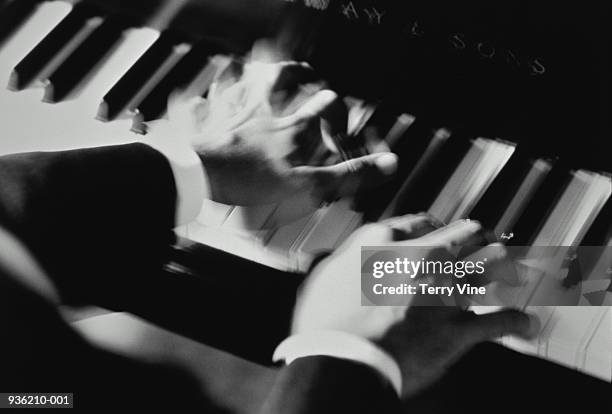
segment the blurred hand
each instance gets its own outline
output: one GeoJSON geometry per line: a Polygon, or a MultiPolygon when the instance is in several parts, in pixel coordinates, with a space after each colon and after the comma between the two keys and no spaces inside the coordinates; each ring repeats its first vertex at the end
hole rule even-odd
{"type": "MultiPolygon", "coordinates": [[[[438,308],[422,306],[423,302],[431,306],[431,298],[415,295],[407,298],[410,302],[400,306],[362,306],[361,277],[361,246],[416,246],[414,260],[418,262],[425,255],[428,260],[450,260],[458,248],[474,244],[479,239],[480,223],[473,221],[461,220],[443,227],[432,217],[421,214],[404,216],[365,226],[355,232],[339,249],[316,266],[299,293],[293,320],[293,333],[321,330],[337,330],[352,333],[376,342],[396,359],[401,368],[405,383],[405,395],[411,395],[437,379],[445,369],[477,342],[489,340],[507,333],[525,336],[531,334],[533,328],[527,315],[514,311],[505,311],[501,313],[477,316],[452,306],[438,308]],[[423,246],[430,246],[429,252],[423,252],[423,246]]],[[[501,259],[500,248],[492,249],[483,248],[471,255],[488,254],[488,266],[501,259]]]]}
{"type": "Polygon", "coordinates": [[[252,61],[244,65],[232,64],[217,77],[209,92],[208,98],[173,99],[169,106],[170,122],[189,130],[193,145],[202,160],[210,182],[213,201],[238,205],[250,205],[276,203],[294,197],[302,197],[304,203],[317,207],[324,201],[352,194],[362,187],[365,179],[373,186],[392,174],[396,168],[396,156],[390,153],[374,154],[333,165],[317,165],[312,156],[321,144],[321,116],[338,102],[337,94],[312,81],[311,71],[307,66],[293,62],[271,63],[252,61]]]}
{"type": "Polygon", "coordinates": [[[539,331],[539,323],[537,319],[517,310],[505,310],[479,315],[453,307],[430,307],[410,306],[402,319],[390,326],[380,339],[376,341],[379,346],[390,354],[399,365],[402,376],[402,397],[413,396],[441,378],[447,370],[476,344],[510,334],[529,339],[537,335],[539,331]]]}
{"type": "MultiPolygon", "coordinates": [[[[404,216],[366,225],[356,231],[333,253],[315,267],[301,289],[294,314],[293,329],[297,332],[320,329],[334,329],[353,333],[371,339],[380,337],[392,323],[402,319],[406,306],[362,306],[361,277],[361,246],[430,246],[429,252],[424,252],[422,248],[414,251],[416,262],[426,255],[432,260],[448,260],[452,255],[451,250],[459,246],[469,244],[481,228],[478,222],[457,221],[443,228],[434,218],[424,214],[404,216]]],[[[410,300],[413,296],[407,296],[406,301],[410,300]]]]}

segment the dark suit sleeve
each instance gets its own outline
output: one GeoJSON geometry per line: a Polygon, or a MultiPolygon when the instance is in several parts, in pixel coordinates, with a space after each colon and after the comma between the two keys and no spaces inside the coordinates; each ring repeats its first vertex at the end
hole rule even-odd
{"type": "Polygon", "coordinates": [[[72,305],[93,305],[117,311],[129,312],[170,330],[264,364],[270,364],[274,347],[288,335],[295,294],[300,278],[188,241],[175,245],[174,227],[176,192],[171,166],[163,155],[145,144],[128,145],[52,153],[30,153],[0,157],[0,228],[6,228],[22,241],[42,266],[58,290],[64,303],[72,305]]]}
{"type": "Polygon", "coordinates": [[[298,414],[315,413],[320,414],[335,413],[379,413],[390,414],[399,413],[400,407],[399,400],[390,383],[370,367],[351,361],[322,356],[313,356],[297,359],[288,366],[282,369],[275,385],[261,411],[262,414],[298,414]]]}
{"type": "Polygon", "coordinates": [[[176,197],[176,190],[170,165],[162,154],[143,144],[126,145],[59,152],[17,154],[0,157],[0,224],[21,239],[37,259],[56,285],[64,302],[71,304],[88,303],[113,308],[114,302],[123,302],[123,292],[132,291],[140,284],[138,278],[159,267],[174,236],[171,230],[174,224],[176,197]]]}

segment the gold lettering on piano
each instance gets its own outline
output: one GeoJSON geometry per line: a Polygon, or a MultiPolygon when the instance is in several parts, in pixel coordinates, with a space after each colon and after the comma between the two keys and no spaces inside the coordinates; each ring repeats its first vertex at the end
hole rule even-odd
{"type": "Polygon", "coordinates": [[[363,10],[366,15],[367,15],[369,23],[372,24],[381,24],[382,17],[384,16],[385,12],[386,11],[380,11],[375,8],[376,7],[372,7],[370,8],[364,8],[363,10]]]}
{"type": "Polygon", "coordinates": [[[520,62],[512,50],[507,50],[506,53],[506,63],[515,67],[515,68],[519,68],[521,64],[520,63],[520,62]]]}
{"type": "Polygon", "coordinates": [[[532,71],[531,75],[543,75],[546,71],[546,69],[543,64],[540,58],[537,58],[527,63],[532,71]]]}
{"type": "MultiPolygon", "coordinates": [[[[538,76],[546,73],[547,69],[541,57],[530,58],[527,56],[520,56],[515,50],[501,47],[493,42],[485,39],[470,39],[469,36],[461,32],[445,34],[445,37],[455,51],[459,52],[466,51],[473,51],[483,58],[492,60],[495,59],[498,63],[508,65],[517,70],[522,70],[525,74],[538,76]]],[[[420,20],[410,20],[402,24],[401,32],[403,36],[412,37],[427,38],[428,36],[437,37],[440,33],[431,34],[427,27],[420,20]]]]}
{"type": "Polygon", "coordinates": [[[410,33],[415,36],[420,37],[424,35],[425,34],[423,30],[421,29],[418,21],[414,21],[410,29],[410,33]]]}
{"type": "Polygon", "coordinates": [[[496,52],[495,48],[491,45],[486,42],[479,42],[477,45],[477,49],[481,57],[488,58],[488,59],[493,58],[496,52]]]}
{"type": "Polygon", "coordinates": [[[359,19],[359,15],[352,1],[348,1],[350,2],[341,5],[342,11],[342,13],[347,19],[352,20],[357,20],[359,19]]]}
{"type": "Polygon", "coordinates": [[[461,33],[455,33],[449,37],[450,42],[456,50],[464,50],[467,46],[464,40],[464,35],[461,33]]]}
{"type": "MultiPolygon", "coordinates": [[[[542,58],[522,55],[515,49],[508,48],[487,39],[472,38],[464,32],[430,33],[429,27],[420,20],[411,19],[397,27],[398,34],[425,39],[430,36],[435,38],[440,36],[448,42],[454,50],[459,51],[472,52],[483,58],[501,64],[510,66],[514,70],[521,71],[527,75],[537,76],[545,74],[547,69],[542,58]]],[[[381,10],[373,6],[364,7],[357,1],[344,1],[333,7],[333,12],[338,13],[348,20],[356,22],[366,22],[370,25],[381,25],[388,10],[381,10]]],[[[330,0],[284,0],[288,2],[301,2],[307,7],[318,10],[327,10],[330,6],[330,0]]]]}

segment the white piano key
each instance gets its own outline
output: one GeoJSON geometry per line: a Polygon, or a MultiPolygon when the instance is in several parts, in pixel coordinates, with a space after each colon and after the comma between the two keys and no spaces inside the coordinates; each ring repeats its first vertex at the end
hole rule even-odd
{"type": "MultiPolygon", "coordinates": [[[[587,354],[589,350],[596,350],[600,347],[604,347],[606,343],[597,343],[597,339],[604,339],[602,338],[596,338],[602,327],[604,331],[610,328],[607,322],[609,312],[609,308],[605,307],[589,307],[596,312],[593,317],[592,321],[589,322],[589,326],[584,336],[580,338],[579,345],[576,357],[576,362],[578,366],[583,365],[586,361],[587,354]]],[[[612,332],[604,332],[608,335],[607,348],[612,353],[612,332]]]]}
{"type": "Polygon", "coordinates": [[[534,241],[534,245],[539,246],[551,246],[560,245],[561,242],[567,229],[566,224],[568,224],[568,216],[575,207],[577,200],[583,195],[586,190],[587,186],[586,178],[584,174],[573,172],[571,179],[561,196],[554,206],[550,214],[546,217],[543,225],[534,241]]]}
{"type": "Polygon", "coordinates": [[[506,163],[514,151],[514,145],[482,138],[478,138],[474,141],[472,146],[443,189],[430,208],[428,212],[443,221],[448,222],[467,217],[474,206],[480,199],[494,179],[506,163]]]}
{"type": "MultiPolygon", "coordinates": [[[[559,306],[555,307],[541,306],[530,306],[525,310],[539,318],[542,328],[540,334],[534,340],[526,340],[512,336],[506,336],[501,341],[505,346],[520,352],[541,357],[597,377],[610,381],[612,369],[612,320],[610,314],[610,308],[602,307],[579,307],[559,306]]],[[[496,310],[492,307],[480,307],[471,307],[475,312],[480,313],[496,310]]]]}
{"type": "Polygon", "coordinates": [[[302,238],[303,240],[298,248],[301,254],[305,254],[310,256],[334,250],[346,235],[355,230],[361,223],[361,214],[357,213],[351,209],[352,202],[348,199],[343,199],[336,202],[324,209],[315,223],[302,238]]]}
{"type": "Polygon", "coordinates": [[[537,246],[569,246],[578,244],[605,203],[612,193],[612,181],[609,176],[580,170],[574,173],[571,181],[545,222],[534,243],[537,246]]]}
{"type": "Polygon", "coordinates": [[[513,154],[515,147],[514,145],[509,145],[498,142],[492,142],[489,149],[482,159],[480,164],[472,177],[468,183],[464,183],[464,196],[454,213],[447,221],[451,221],[467,217],[477,202],[481,199],[485,192],[513,154]]]}
{"type": "Polygon", "coordinates": [[[224,204],[215,202],[211,200],[204,200],[202,208],[199,215],[196,220],[199,225],[210,227],[220,227],[230,215],[234,207],[224,204]]]}
{"type": "MultiPolygon", "coordinates": [[[[483,174],[482,170],[487,162],[493,157],[492,141],[487,140],[481,142],[481,152],[477,153],[477,158],[472,166],[467,171],[464,175],[458,174],[459,181],[449,199],[442,205],[443,211],[440,215],[441,220],[448,223],[460,218],[464,218],[459,213],[460,206],[466,203],[467,199],[473,195],[474,191],[472,188],[475,182],[480,179],[483,174]]],[[[476,141],[475,145],[479,144],[476,141]]]]}
{"type": "Polygon", "coordinates": [[[610,382],[612,379],[612,307],[599,307],[603,312],[599,325],[590,341],[585,345],[583,364],[579,369],[610,382]]]}
{"type": "Polygon", "coordinates": [[[592,184],[584,199],[582,201],[581,210],[576,213],[576,219],[573,228],[573,233],[570,234],[571,245],[579,245],[587,232],[604,206],[606,202],[612,194],[612,178],[608,175],[589,172],[592,179],[592,184]]]}
{"type": "Polygon", "coordinates": [[[266,230],[272,230],[266,225],[278,206],[275,204],[267,205],[242,207],[243,206],[235,206],[224,222],[223,227],[228,229],[228,231],[236,231],[245,232],[254,236],[257,237],[257,233],[265,232],[266,230]]]}
{"type": "MultiPolygon", "coordinates": [[[[574,246],[580,243],[581,238],[592,223],[612,191],[610,177],[583,171],[573,172],[573,177],[544,223],[534,242],[535,247],[528,252],[527,257],[537,263],[544,251],[536,246],[574,246]]],[[[561,289],[561,273],[550,270],[544,273],[536,269],[529,269],[523,285],[515,291],[516,295],[516,304],[520,307],[541,303],[544,298],[550,300],[554,299],[561,303],[566,303],[576,292],[571,290],[561,289]]],[[[567,253],[564,248],[558,249],[560,263],[567,253]]]]}
{"type": "Polygon", "coordinates": [[[14,66],[52,30],[72,9],[72,5],[63,1],[42,2],[30,17],[15,33],[0,50],[0,78],[5,86],[8,83],[10,74],[14,66]]]}
{"type": "Polygon", "coordinates": [[[482,153],[484,152],[485,140],[480,137],[473,142],[471,147],[460,163],[457,167],[454,172],[428,210],[428,213],[435,217],[443,222],[447,222],[446,217],[448,215],[447,211],[451,203],[456,204],[454,196],[458,191],[461,184],[467,177],[470,171],[474,169],[482,153]]]}
{"type": "Polygon", "coordinates": [[[0,121],[3,126],[3,139],[0,143],[0,154],[31,151],[52,151],[119,144],[137,141],[140,138],[129,133],[131,122],[117,122],[110,124],[103,124],[95,120],[90,109],[80,105],[78,100],[69,101],[50,105],[40,101],[42,90],[32,89],[16,93],[0,93],[0,107],[10,107],[11,111],[7,114],[0,115],[0,121]]]}
{"type": "Polygon", "coordinates": [[[271,251],[284,252],[289,255],[294,256],[297,254],[297,249],[301,240],[300,236],[304,233],[304,229],[309,228],[316,220],[317,214],[321,214],[317,211],[290,223],[279,227],[270,232],[267,239],[263,241],[267,249],[271,251]]]}
{"type": "Polygon", "coordinates": [[[587,273],[585,275],[585,281],[604,281],[612,283],[612,237],[609,238],[598,259],[594,262],[590,268],[586,269],[587,273]]]}
{"type": "Polygon", "coordinates": [[[139,57],[155,40],[160,34],[154,30],[146,28],[128,30],[113,52],[105,59],[75,99],[50,105],[40,102],[43,91],[39,89],[32,89],[16,92],[0,91],[0,105],[11,108],[11,113],[0,114],[6,138],[0,144],[0,153],[6,153],[39,150],[57,150],[127,143],[137,141],[142,138],[129,132],[131,121],[127,119],[105,124],[95,120],[97,107],[104,93],[139,57]]]}
{"type": "Polygon", "coordinates": [[[267,249],[259,243],[253,243],[252,239],[243,237],[230,233],[219,227],[204,226],[196,222],[188,224],[187,232],[188,238],[196,242],[201,243],[256,262],[281,270],[287,270],[291,271],[295,270],[295,266],[284,252],[267,249]]]}
{"type": "Polygon", "coordinates": [[[591,180],[589,175],[583,171],[579,171],[574,174],[580,179],[580,184],[574,192],[570,192],[573,196],[569,196],[569,202],[565,210],[560,208],[560,219],[550,221],[551,225],[555,226],[556,237],[552,239],[556,241],[554,245],[573,245],[574,235],[576,232],[576,225],[583,226],[581,206],[583,209],[584,203],[581,201],[587,199],[587,195],[590,191],[591,180]],[[576,218],[580,217],[580,224],[572,220],[573,217],[576,218]]]}
{"type": "Polygon", "coordinates": [[[524,210],[528,202],[533,196],[546,176],[552,168],[551,163],[543,159],[539,159],[534,162],[532,167],[506,209],[498,222],[495,226],[494,233],[498,236],[507,231],[510,231],[524,210]]]}
{"type": "Polygon", "coordinates": [[[583,364],[581,360],[587,344],[595,332],[597,327],[601,320],[601,308],[584,306],[578,307],[561,306],[555,308],[556,321],[552,327],[548,341],[548,348],[545,356],[555,361],[573,368],[579,368],[583,364]]]}

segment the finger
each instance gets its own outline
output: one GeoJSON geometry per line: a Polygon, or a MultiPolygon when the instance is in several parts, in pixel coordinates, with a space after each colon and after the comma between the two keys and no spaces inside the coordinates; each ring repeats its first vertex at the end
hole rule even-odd
{"type": "Polygon", "coordinates": [[[247,90],[248,90],[246,102],[248,107],[257,106],[261,106],[265,108],[270,108],[272,92],[274,85],[284,68],[288,66],[297,65],[295,62],[282,62],[274,63],[250,60],[245,66],[241,81],[248,85],[247,90]]]}
{"type": "Polygon", "coordinates": [[[463,261],[475,263],[479,262],[484,264],[484,273],[470,275],[466,278],[472,286],[483,286],[495,282],[502,282],[506,285],[513,286],[519,286],[521,283],[513,261],[507,259],[508,253],[505,245],[496,242],[483,247],[467,247],[461,251],[458,257],[463,261]],[[470,254],[464,254],[464,250],[471,250],[470,254]]]}
{"type": "Polygon", "coordinates": [[[272,94],[279,92],[283,92],[296,93],[302,85],[319,82],[319,77],[309,64],[302,62],[289,62],[280,66],[279,72],[272,86],[271,90],[272,94]]]}
{"type": "Polygon", "coordinates": [[[250,59],[257,61],[270,63],[283,61],[288,59],[287,54],[282,49],[279,44],[271,39],[267,39],[263,38],[265,39],[260,39],[254,42],[250,55],[250,59]]]}
{"type": "Polygon", "coordinates": [[[322,122],[322,126],[325,133],[331,136],[339,134],[346,134],[348,126],[349,109],[343,99],[337,98],[328,105],[326,107],[321,114],[322,122]]]}
{"type": "MultiPolygon", "coordinates": [[[[221,99],[223,103],[233,108],[234,112],[238,112],[239,109],[245,106],[245,97],[247,90],[246,84],[242,82],[238,82],[231,85],[223,90],[220,94],[221,99]]],[[[216,103],[219,104],[219,102],[216,103]]]]}
{"type": "Polygon", "coordinates": [[[473,262],[486,260],[489,265],[493,264],[506,258],[507,254],[507,250],[505,246],[501,243],[492,243],[488,245],[479,249],[463,258],[462,260],[467,261],[473,261],[473,262]]]}
{"type": "Polygon", "coordinates": [[[469,279],[472,285],[484,285],[493,282],[500,282],[510,286],[520,286],[522,283],[515,264],[511,257],[509,258],[506,246],[501,243],[496,242],[479,249],[473,253],[465,257],[463,261],[479,262],[477,261],[486,262],[485,273],[474,280],[474,278],[469,279]]]}
{"type": "Polygon", "coordinates": [[[243,64],[235,59],[233,59],[229,64],[221,68],[221,69],[214,77],[214,79],[209,89],[208,97],[214,105],[225,90],[241,80],[244,68],[243,64]]]}
{"type": "Polygon", "coordinates": [[[298,90],[294,92],[283,91],[275,92],[270,95],[270,107],[276,116],[285,117],[295,113],[298,109],[306,103],[310,98],[323,89],[323,85],[316,83],[308,83],[300,86],[298,90]]]}
{"type": "Polygon", "coordinates": [[[287,127],[292,125],[299,126],[319,117],[327,108],[330,105],[337,99],[337,94],[327,88],[316,93],[310,98],[299,108],[292,114],[279,120],[279,127],[282,128],[287,127]]]}
{"type": "Polygon", "coordinates": [[[386,152],[391,152],[391,149],[388,143],[384,138],[377,134],[375,128],[366,128],[364,134],[363,133],[366,148],[368,149],[369,153],[386,152]]]}
{"type": "Polygon", "coordinates": [[[539,333],[540,327],[539,321],[536,317],[517,310],[503,310],[501,311],[479,315],[472,314],[464,321],[461,324],[464,334],[465,345],[470,346],[507,335],[516,335],[526,339],[532,339],[539,333]]]}
{"type": "Polygon", "coordinates": [[[360,188],[382,182],[389,178],[397,168],[397,155],[390,153],[373,154],[328,166],[297,166],[292,169],[293,178],[298,182],[302,190],[314,192],[317,197],[325,201],[332,201],[342,197],[355,194],[360,188]]]}
{"type": "Polygon", "coordinates": [[[363,189],[372,187],[385,181],[394,174],[397,168],[397,155],[390,153],[383,153],[379,154],[373,154],[353,159],[329,166],[317,167],[312,167],[316,178],[315,185],[319,191],[325,194],[326,198],[331,200],[352,195],[363,189]]]}
{"type": "Polygon", "coordinates": [[[478,234],[482,227],[479,222],[472,220],[458,220],[446,226],[436,230],[423,237],[428,244],[442,246],[449,248],[466,245],[478,239],[478,234]]]}
{"type": "Polygon", "coordinates": [[[404,240],[417,238],[433,231],[439,227],[434,218],[426,214],[420,214],[416,215],[407,215],[399,217],[396,217],[385,220],[381,223],[390,227],[394,232],[393,236],[394,241],[404,240]]]}
{"type": "Polygon", "coordinates": [[[199,117],[197,116],[198,109],[205,101],[204,99],[198,96],[189,98],[185,97],[181,92],[174,92],[169,96],[168,103],[168,119],[177,130],[177,134],[197,134],[199,117]]]}

